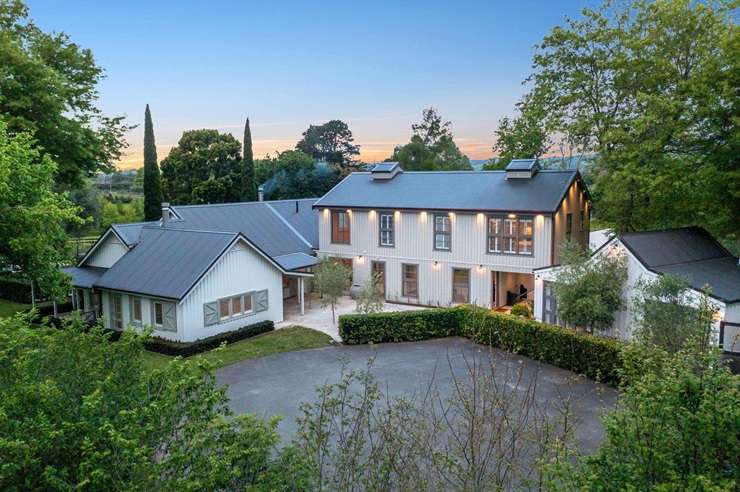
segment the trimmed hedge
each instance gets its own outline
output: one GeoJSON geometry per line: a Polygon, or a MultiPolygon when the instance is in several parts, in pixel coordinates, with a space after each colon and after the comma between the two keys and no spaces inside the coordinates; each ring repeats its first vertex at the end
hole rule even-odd
{"type": "Polygon", "coordinates": [[[245,326],[236,330],[230,331],[192,342],[180,342],[172,341],[157,337],[148,338],[144,343],[147,350],[172,356],[181,356],[186,357],[212,350],[220,346],[223,342],[232,343],[274,330],[274,323],[270,320],[260,322],[245,326]]]}
{"type": "Polygon", "coordinates": [[[438,337],[457,336],[462,335],[462,327],[461,322],[466,313],[462,308],[434,308],[423,310],[366,314],[348,314],[339,316],[339,332],[344,344],[356,344],[409,341],[415,341],[438,337]]]}
{"type": "Polygon", "coordinates": [[[353,344],[388,342],[413,341],[449,336],[465,336],[477,343],[489,345],[582,374],[592,379],[615,386],[620,383],[620,371],[622,367],[622,351],[625,345],[619,341],[578,332],[572,329],[545,324],[518,316],[491,312],[483,309],[470,307],[455,307],[391,313],[380,313],[368,315],[355,314],[339,316],[339,331],[344,343],[353,344]]]}
{"type": "Polygon", "coordinates": [[[19,303],[30,304],[31,302],[31,287],[30,283],[20,280],[11,279],[6,277],[0,278],[0,298],[19,303]]]}

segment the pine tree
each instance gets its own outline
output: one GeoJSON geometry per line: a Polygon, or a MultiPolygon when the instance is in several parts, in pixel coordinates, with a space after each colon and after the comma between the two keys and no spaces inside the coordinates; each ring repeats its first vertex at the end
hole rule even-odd
{"type": "Polygon", "coordinates": [[[162,194],[160,180],[160,173],[158,165],[153,127],[150,110],[147,103],[145,111],[144,146],[144,208],[145,220],[150,221],[159,219],[161,216],[161,210],[162,194]]]}
{"type": "Polygon", "coordinates": [[[244,201],[255,201],[257,198],[257,186],[255,176],[255,171],[252,144],[251,132],[248,118],[247,118],[244,131],[242,167],[241,171],[242,187],[241,199],[244,201]]]}

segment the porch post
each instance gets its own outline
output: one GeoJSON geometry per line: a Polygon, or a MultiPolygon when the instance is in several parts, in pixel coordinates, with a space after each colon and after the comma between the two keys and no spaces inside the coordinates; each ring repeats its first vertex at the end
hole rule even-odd
{"type": "Polygon", "coordinates": [[[301,275],[298,278],[298,292],[300,308],[300,314],[303,315],[305,314],[305,310],[304,289],[304,279],[301,275]]]}

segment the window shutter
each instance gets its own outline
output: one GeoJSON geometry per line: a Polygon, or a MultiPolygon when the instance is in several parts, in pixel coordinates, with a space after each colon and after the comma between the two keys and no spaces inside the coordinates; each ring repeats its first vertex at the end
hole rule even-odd
{"type": "Polygon", "coordinates": [[[268,290],[261,290],[255,292],[254,297],[254,311],[257,312],[266,311],[268,308],[268,290]]]}
{"type": "Polygon", "coordinates": [[[176,307],[174,303],[163,303],[163,325],[162,329],[166,331],[170,331],[177,332],[176,313],[176,307]]]}
{"type": "Polygon", "coordinates": [[[204,326],[210,326],[216,324],[218,324],[219,320],[218,306],[218,302],[204,303],[204,326]]]}

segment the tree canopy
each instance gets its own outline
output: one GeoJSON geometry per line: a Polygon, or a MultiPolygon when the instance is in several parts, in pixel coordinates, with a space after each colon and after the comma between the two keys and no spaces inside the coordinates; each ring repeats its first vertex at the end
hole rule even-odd
{"type": "Polygon", "coordinates": [[[299,468],[288,466],[295,456],[290,446],[278,451],[277,418],[264,420],[249,414],[233,415],[229,408],[226,389],[217,382],[213,367],[204,360],[175,360],[162,369],[153,370],[143,367],[143,337],[127,331],[114,343],[101,327],[87,328],[77,319],[60,329],[51,327],[30,327],[26,318],[0,319],[0,388],[0,456],[3,464],[0,468],[0,488],[6,490],[306,490],[299,468]]]}
{"type": "MultiPolygon", "coordinates": [[[[549,136],[580,154],[595,154],[591,191],[599,218],[621,231],[678,226],[701,223],[718,236],[736,240],[740,234],[740,168],[737,157],[740,152],[740,130],[737,124],[740,78],[738,50],[740,43],[736,21],[736,2],[720,0],[705,2],[636,0],[626,5],[607,2],[598,9],[584,9],[581,16],[551,30],[537,48],[529,81],[533,87],[520,106],[523,114],[513,122],[538,121],[541,107],[546,108],[546,121],[542,123],[549,136]]],[[[515,142],[505,144],[505,149],[524,147],[532,133],[520,131],[516,124],[507,123],[500,130],[515,142]]]]}
{"type": "Polygon", "coordinates": [[[27,132],[35,138],[39,149],[50,156],[57,164],[56,182],[61,185],[78,186],[84,177],[101,170],[111,170],[125,146],[123,135],[129,128],[123,122],[123,116],[111,117],[104,115],[97,105],[98,95],[97,87],[103,76],[103,69],[97,65],[91,51],[80,47],[64,33],[45,33],[29,19],[27,6],[20,0],[0,1],[0,119],[6,123],[9,132],[27,132]]]}
{"type": "Polygon", "coordinates": [[[354,144],[354,139],[351,131],[346,123],[340,120],[332,120],[320,125],[312,125],[302,134],[302,138],[296,145],[296,149],[310,156],[315,160],[324,161],[337,166],[348,166],[352,164],[355,156],[359,154],[359,146],[354,144]]]}
{"type": "Polygon", "coordinates": [[[161,163],[163,198],[175,204],[222,203],[239,201],[241,194],[241,144],[231,134],[221,134],[217,130],[203,129],[184,132],[178,143],[161,163]]]}
{"type": "Polygon", "coordinates": [[[428,108],[423,111],[422,121],[412,125],[413,136],[408,144],[396,147],[390,160],[399,162],[402,168],[409,171],[456,170],[472,170],[468,157],[463,154],[454,142],[450,127],[452,123],[443,121],[435,108],[428,108]]]}
{"type": "Polygon", "coordinates": [[[40,286],[45,293],[54,296],[62,296],[68,292],[68,278],[58,269],[70,259],[71,255],[66,243],[65,225],[69,223],[79,224],[83,221],[77,217],[80,209],[71,203],[65,195],[54,191],[54,183],[57,167],[47,154],[36,146],[32,137],[27,133],[9,135],[5,123],[0,120],[0,271],[18,270],[40,286]]]}
{"type": "Polygon", "coordinates": [[[278,152],[275,157],[268,156],[264,159],[259,160],[256,164],[256,173],[263,184],[266,198],[273,199],[307,198],[321,196],[334,186],[343,177],[337,166],[317,165],[309,155],[297,150],[289,150],[282,152],[278,152]]]}

